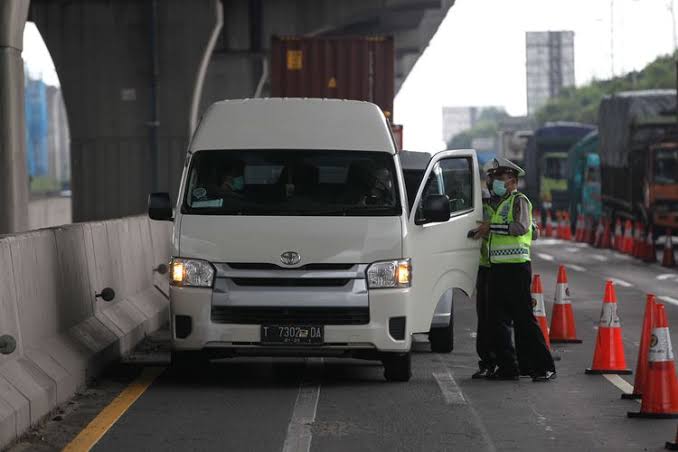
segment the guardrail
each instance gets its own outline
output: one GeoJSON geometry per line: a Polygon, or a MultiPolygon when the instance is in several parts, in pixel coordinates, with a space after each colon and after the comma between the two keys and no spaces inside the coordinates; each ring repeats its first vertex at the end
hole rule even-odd
{"type": "Polygon", "coordinates": [[[97,375],[104,367],[129,352],[145,335],[158,329],[168,318],[168,281],[162,265],[169,261],[170,224],[150,221],[145,217],[129,217],[110,221],[76,224],[0,237],[0,448],[6,446],[58,405],[66,401],[91,378],[97,375]]]}

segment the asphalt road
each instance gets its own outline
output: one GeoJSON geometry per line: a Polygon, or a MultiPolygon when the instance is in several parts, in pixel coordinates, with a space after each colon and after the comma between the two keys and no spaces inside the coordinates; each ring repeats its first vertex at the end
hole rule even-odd
{"type": "MultiPolygon", "coordinates": [[[[554,352],[560,356],[557,381],[536,384],[527,378],[515,383],[470,379],[477,366],[474,346],[475,310],[470,300],[455,303],[456,349],[450,354],[432,354],[426,342],[417,343],[413,361],[413,379],[408,383],[385,383],[379,363],[326,359],[240,359],[215,362],[199,372],[182,375],[168,367],[112,426],[92,450],[204,451],[219,450],[274,451],[310,450],[318,451],[513,450],[585,451],[590,450],[663,450],[664,441],[674,439],[678,420],[627,419],[626,411],[638,411],[639,402],[620,399],[621,390],[606,377],[583,374],[591,362],[605,279],[615,278],[628,367],[635,367],[646,292],[653,292],[665,301],[674,345],[678,331],[678,272],[655,265],[646,265],[614,253],[554,240],[540,240],[534,250],[533,271],[542,275],[549,320],[558,264],[567,265],[578,335],[585,343],[555,346],[554,352]]],[[[33,431],[11,450],[59,450],[76,436],[144,367],[144,357],[163,357],[162,338],[140,353],[138,363],[122,365],[82,394],[42,427],[33,431]]],[[[622,376],[630,384],[634,376],[622,376]]]]}

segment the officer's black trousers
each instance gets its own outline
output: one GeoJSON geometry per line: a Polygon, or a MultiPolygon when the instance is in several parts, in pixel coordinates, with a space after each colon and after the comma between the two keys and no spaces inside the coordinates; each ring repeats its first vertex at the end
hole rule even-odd
{"type": "Polygon", "coordinates": [[[493,341],[497,360],[497,364],[502,371],[508,373],[519,373],[516,354],[511,335],[510,324],[513,323],[516,337],[521,349],[521,366],[533,374],[542,374],[548,371],[555,371],[554,363],[550,352],[545,343],[544,338],[533,312],[531,297],[531,266],[529,262],[517,264],[493,264],[491,268],[489,290],[491,320],[494,334],[493,341]]]}
{"type": "Polygon", "coordinates": [[[488,369],[493,370],[496,364],[496,361],[492,339],[493,335],[493,326],[490,314],[489,294],[488,291],[489,287],[490,267],[479,266],[476,288],[476,303],[477,321],[476,344],[476,350],[479,357],[479,367],[482,369],[488,369]]]}

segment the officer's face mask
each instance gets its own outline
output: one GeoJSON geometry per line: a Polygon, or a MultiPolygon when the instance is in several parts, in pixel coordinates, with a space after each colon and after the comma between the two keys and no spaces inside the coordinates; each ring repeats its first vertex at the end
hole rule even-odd
{"type": "Polygon", "coordinates": [[[494,194],[500,197],[502,197],[506,194],[507,190],[505,182],[500,180],[495,179],[492,184],[492,190],[494,194]]]}
{"type": "Polygon", "coordinates": [[[244,188],[244,178],[243,176],[239,176],[234,178],[232,182],[232,186],[235,191],[242,191],[244,188]]]}

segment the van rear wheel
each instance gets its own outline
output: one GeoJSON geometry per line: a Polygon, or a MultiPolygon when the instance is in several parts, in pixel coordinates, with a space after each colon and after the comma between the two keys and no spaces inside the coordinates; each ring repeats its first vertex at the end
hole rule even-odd
{"type": "Polygon", "coordinates": [[[410,380],[411,376],[411,356],[409,352],[407,353],[388,353],[381,359],[384,366],[384,376],[387,381],[394,382],[406,382],[410,380]]]}
{"type": "Polygon", "coordinates": [[[454,323],[453,318],[450,318],[450,324],[446,327],[431,328],[429,335],[429,339],[431,347],[431,351],[435,353],[450,353],[454,348],[454,323]]]}

